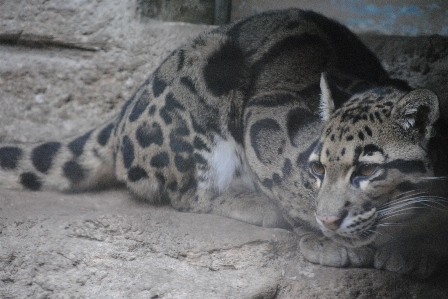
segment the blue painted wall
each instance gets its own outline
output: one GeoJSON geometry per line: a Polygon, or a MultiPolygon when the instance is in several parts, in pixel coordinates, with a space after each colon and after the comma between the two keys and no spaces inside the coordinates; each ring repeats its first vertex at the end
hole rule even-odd
{"type": "Polygon", "coordinates": [[[448,35],[448,0],[422,0],[418,1],[404,0],[329,0],[278,0],[274,1],[270,0],[232,0],[232,20],[237,19],[259,12],[270,9],[275,9],[291,7],[298,7],[306,9],[310,9],[321,12],[330,17],[336,19],[358,33],[372,32],[376,33],[414,36],[419,35],[429,35],[433,34],[448,35]]]}
{"type": "Polygon", "coordinates": [[[332,0],[330,0],[331,5],[354,15],[343,21],[348,26],[359,31],[373,31],[387,33],[395,33],[399,32],[404,35],[422,35],[433,34],[448,35],[448,1],[442,1],[446,4],[434,2],[422,3],[423,1],[414,1],[417,3],[378,4],[379,1],[332,0]]]}

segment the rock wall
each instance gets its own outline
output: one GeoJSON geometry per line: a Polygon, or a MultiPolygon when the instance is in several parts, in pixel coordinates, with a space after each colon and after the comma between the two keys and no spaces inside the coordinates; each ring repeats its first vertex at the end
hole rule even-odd
{"type": "MultiPolygon", "coordinates": [[[[427,281],[416,281],[396,274],[370,269],[337,269],[318,266],[306,262],[298,250],[298,236],[288,231],[261,228],[217,216],[180,213],[168,207],[156,207],[137,202],[124,190],[69,195],[45,192],[35,193],[0,190],[0,298],[296,298],[443,298],[448,296],[447,273],[443,272],[427,281]]],[[[173,49],[212,27],[177,23],[165,23],[140,19],[136,0],[86,1],[47,1],[42,3],[23,1],[0,1],[0,141],[36,141],[63,137],[81,133],[111,117],[144,79],[173,49]]],[[[406,37],[362,36],[363,40],[376,52],[392,76],[408,80],[415,87],[429,87],[438,93],[445,108],[448,101],[447,79],[448,75],[448,39],[438,36],[410,38],[406,37]]]]}
{"type": "Polygon", "coordinates": [[[44,139],[49,135],[57,138],[77,134],[87,130],[115,114],[123,103],[171,51],[212,27],[182,23],[165,23],[140,18],[136,1],[130,0],[91,1],[87,0],[71,1],[47,1],[43,4],[31,4],[31,1],[0,1],[0,78],[1,102],[3,113],[0,119],[0,141],[36,141],[44,139]]]}

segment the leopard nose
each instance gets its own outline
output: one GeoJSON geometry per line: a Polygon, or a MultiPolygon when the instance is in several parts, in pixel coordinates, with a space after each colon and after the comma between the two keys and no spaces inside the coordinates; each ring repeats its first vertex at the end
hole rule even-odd
{"type": "Polygon", "coordinates": [[[344,219],[336,216],[317,216],[317,220],[318,219],[322,222],[325,227],[331,230],[336,230],[341,224],[343,220],[344,219]]]}

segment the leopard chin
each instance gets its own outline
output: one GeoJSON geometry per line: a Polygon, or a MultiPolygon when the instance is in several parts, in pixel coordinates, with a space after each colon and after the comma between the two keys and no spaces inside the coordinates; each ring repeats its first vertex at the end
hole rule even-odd
{"type": "Polygon", "coordinates": [[[343,236],[333,232],[333,233],[326,231],[322,233],[327,237],[333,240],[334,242],[349,248],[356,248],[368,245],[373,243],[376,239],[378,234],[377,231],[373,228],[369,230],[356,235],[350,236],[343,236]]]}

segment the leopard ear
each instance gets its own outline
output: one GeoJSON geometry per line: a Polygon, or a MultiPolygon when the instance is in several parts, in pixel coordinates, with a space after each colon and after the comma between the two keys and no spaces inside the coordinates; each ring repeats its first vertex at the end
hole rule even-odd
{"type": "Polygon", "coordinates": [[[324,121],[328,121],[330,118],[332,113],[351,97],[351,95],[343,90],[330,78],[328,74],[324,72],[321,75],[320,83],[321,95],[319,108],[320,110],[319,114],[321,119],[324,121]]]}
{"type": "Polygon", "coordinates": [[[396,121],[400,129],[404,134],[418,137],[424,146],[427,142],[432,137],[433,125],[439,117],[439,103],[437,95],[433,92],[429,90],[425,90],[416,90],[412,91],[399,100],[394,106],[392,112],[392,116],[396,121]]]}

